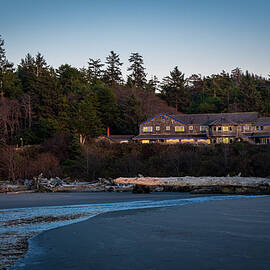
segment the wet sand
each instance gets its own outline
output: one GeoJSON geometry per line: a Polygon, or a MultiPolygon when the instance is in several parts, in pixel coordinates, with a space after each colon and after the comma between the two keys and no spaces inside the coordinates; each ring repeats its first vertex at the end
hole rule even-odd
{"type": "Polygon", "coordinates": [[[128,269],[147,269],[151,270],[168,269],[238,269],[253,269],[268,270],[270,266],[270,196],[261,198],[233,199],[235,200],[207,202],[174,207],[113,212],[99,215],[83,222],[55,229],[42,233],[30,241],[30,250],[20,266],[17,265],[16,269],[91,269],[95,270],[128,269]]]}
{"type": "MultiPolygon", "coordinates": [[[[198,195],[192,195],[188,193],[182,193],[168,192],[145,194],[133,194],[130,192],[113,193],[103,192],[92,193],[82,192],[76,193],[42,193],[20,194],[0,194],[0,209],[21,208],[28,207],[51,206],[72,205],[96,203],[117,202],[125,201],[152,200],[166,200],[190,197],[198,197],[198,195]]],[[[205,195],[200,195],[201,197],[205,195]]]]}

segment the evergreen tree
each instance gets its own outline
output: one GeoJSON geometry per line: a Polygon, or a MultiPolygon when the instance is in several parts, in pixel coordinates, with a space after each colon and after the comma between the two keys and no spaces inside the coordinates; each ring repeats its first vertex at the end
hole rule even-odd
{"type": "Polygon", "coordinates": [[[104,64],[102,64],[100,59],[95,60],[90,58],[89,57],[88,68],[88,72],[91,79],[92,80],[101,79],[103,74],[102,66],[103,68],[104,64]]]}
{"type": "Polygon", "coordinates": [[[71,124],[72,126],[79,135],[80,137],[80,143],[83,144],[85,143],[87,138],[93,138],[99,136],[102,132],[102,124],[99,118],[98,118],[96,109],[92,101],[92,96],[88,95],[78,104],[74,104],[75,110],[74,115],[74,119],[73,119],[71,124]]]}
{"type": "Polygon", "coordinates": [[[153,76],[147,83],[145,86],[145,90],[148,92],[152,93],[156,93],[156,92],[158,89],[159,81],[157,77],[155,76],[153,76]]]}
{"type": "Polygon", "coordinates": [[[96,99],[95,103],[97,104],[98,115],[101,120],[104,127],[105,128],[109,127],[114,133],[115,129],[116,131],[119,114],[119,113],[116,102],[116,99],[114,94],[111,88],[110,88],[103,83],[100,82],[93,86],[94,95],[95,94],[96,95],[96,99]]]}
{"type": "Polygon", "coordinates": [[[107,58],[106,56],[106,61],[107,67],[104,76],[104,80],[110,85],[121,84],[123,80],[122,79],[122,74],[121,69],[120,67],[124,64],[120,62],[120,59],[118,54],[117,54],[113,51],[111,51],[109,56],[107,58]]]}
{"type": "Polygon", "coordinates": [[[2,98],[5,94],[4,85],[4,78],[6,73],[14,71],[13,70],[13,64],[8,61],[5,54],[4,44],[4,40],[1,38],[1,34],[0,36],[0,95],[2,98]]]}
{"type": "Polygon", "coordinates": [[[190,98],[189,94],[188,89],[186,86],[186,81],[184,77],[184,74],[180,71],[179,70],[177,66],[170,72],[170,76],[165,77],[163,80],[161,88],[161,96],[167,101],[168,105],[175,107],[178,111],[186,112],[190,104],[190,98]]]}
{"type": "Polygon", "coordinates": [[[144,88],[146,83],[146,74],[144,71],[145,69],[143,65],[143,57],[137,53],[132,53],[129,59],[129,61],[131,64],[131,65],[128,69],[128,71],[131,71],[131,74],[128,76],[131,78],[134,87],[144,88]]]}
{"type": "Polygon", "coordinates": [[[35,65],[36,77],[38,78],[40,76],[43,71],[47,71],[49,68],[49,67],[46,62],[43,56],[38,52],[34,61],[35,65]]]}
{"type": "Polygon", "coordinates": [[[126,134],[138,134],[139,130],[139,124],[145,120],[146,119],[145,115],[141,112],[140,103],[133,93],[123,102],[123,103],[119,105],[121,117],[119,123],[121,128],[120,132],[126,134]]]}
{"type": "Polygon", "coordinates": [[[64,94],[83,95],[84,95],[90,92],[89,91],[90,86],[84,73],[84,72],[77,69],[67,64],[63,65],[61,65],[56,71],[57,76],[58,78],[59,86],[64,94]]]}

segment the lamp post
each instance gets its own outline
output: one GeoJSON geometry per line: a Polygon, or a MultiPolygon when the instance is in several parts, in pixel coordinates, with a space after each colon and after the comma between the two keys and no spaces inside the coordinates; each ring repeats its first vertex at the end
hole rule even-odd
{"type": "Polygon", "coordinates": [[[23,138],[21,136],[20,141],[21,147],[23,147],[23,138]]]}

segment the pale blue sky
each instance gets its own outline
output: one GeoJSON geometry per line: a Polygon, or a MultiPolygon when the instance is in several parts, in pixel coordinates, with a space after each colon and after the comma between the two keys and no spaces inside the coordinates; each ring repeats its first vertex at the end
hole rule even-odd
{"type": "Polygon", "coordinates": [[[267,76],[270,72],[270,0],[229,0],[225,1],[215,0],[195,0],[191,1],[177,0],[135,0],[131,1],[115,0],[0,0],[0,33],[5,40],[8,59],[16,64],[29,52],[34,55],[39,51],[44,55],[48,63],[56,68],[61,64],[67,63],[77,67],[82,67],[87,65],[88,58],[100,58],[103,62],[111,49],[120,54],[121,59],[125,64],[122,71],[125,75],[128,64],[127,58],[131,52],[138,52],[143,55],[148,75],[156,75],[160,78],[164,77],[176,64],[187,75],[197,73],[208,75],[224,70],[229,71],[238,66],[260,75],[267,76]]]}

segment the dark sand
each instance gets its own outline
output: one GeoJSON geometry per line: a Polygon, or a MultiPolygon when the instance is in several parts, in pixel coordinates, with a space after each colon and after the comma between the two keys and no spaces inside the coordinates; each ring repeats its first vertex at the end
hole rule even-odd
{"type": "Polygon", "coordinates": [[[106,192],[88,193],[90,192],[79,192],[77,193],[46,193],[4,194],[0,194],[0,209],[20,208],[29,207],[50,206],[73,205],[85,204],[115,202],[129,201],[144,200],[165,200],[195,197],[202,196],[204,195],[192,195],[188,193],[177,193],[171,192],[144,194],[133,194],[130,192],[124,192],[120,193],[114,192],[110,193],[106,192]]]}
{"type": "Polygon", "coordinates": [[[31,246],[36,252],[27,254],[23,262],[25,266],[17,267],[17,269],[85,269],[89,270],[118,269],[126,270],[131,269],[156,269],[188,269],[209,270],[213,269],[262,270],[270,270],[270,196],[261,198],[253,198],[211,202],[175,207],[129,211],[122,211],[103,214],[83,222],[41,233],[31,241],[31,246]]]}

